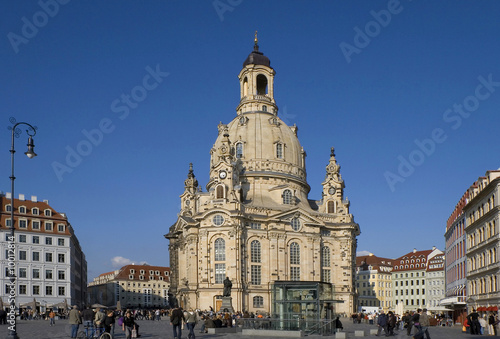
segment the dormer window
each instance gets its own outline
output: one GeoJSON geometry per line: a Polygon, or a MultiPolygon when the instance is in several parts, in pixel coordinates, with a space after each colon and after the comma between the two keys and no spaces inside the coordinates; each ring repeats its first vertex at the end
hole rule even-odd
{"type": "Polygon", "coordinates": [[[135,270],[134,269],[130,269],[130,274],[135,274],[135,270]]]}
{"type": "Polygon", "coordinates": [[[49,217],[52,216],[52,211],[50,209],[46,209],[44,212],[44,215],[49,217]]]}
{"type": "Polygon", "coordinates": [[[5,210],[8,212],[12,211],[12,206],[9,204],[5,206],[5,210]]]}
{"type": "Polygon", "coordinates": [[[291,190],[287,189],[288,190],[284,190],[282,195],[283,203],[284,204],[292,204],[292,198],[293,196],[291,190]]]}
{"type": "Polygon", "coordinates": [[[20,208],[19,206],[19,213],[21,213],[25,214],[26,212],[26,207],[25,206],[21,206],[20,208]]]}
{"type": "Polygon", "coordinates": [[[39,215],[39,209],[37,208],[32,208],[32,214],[35,215],[39,215]]]}
{"type": "Polygon", "coordinates": [[[283,159],[283,144],[281,143],[277,143],[276,146],[276,157],[279,159],[283,159]]]}
{"type": "Polygon", "coordinates": [[[236,145],[236,158],[239,159],[243,158],[243,144],[242,142],[238,142],[236,145]]]}

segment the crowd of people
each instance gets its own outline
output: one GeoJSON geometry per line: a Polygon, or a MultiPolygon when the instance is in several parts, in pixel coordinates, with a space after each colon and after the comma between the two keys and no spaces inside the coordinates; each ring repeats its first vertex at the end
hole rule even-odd
{"type": "MultiPolygon", "coordinates": [[[[443,315],[437,315],[431,316],[427,314],[427,309],[423,308],[415,311],[407,312],[401,316],[393,313],[391,310],[387,314],[383,311],[376,313],[365,314],[361,313],[355,313],[351,315],[353,323],[359,323],[363,322],[378,325],[377,336],[385,335],[386,336],[395,336],[395,330],[405,331],[408,336],[413,336],[413,339],[430,339],[429,327],[433,324],[439,326],[451,325],[443,315]]],[[[493,312],[481,315],[474,310],[464,319],[462,332],[477,335],[484,335],[497,336],[497,329],[500,322],[497,314],[493,312]]]]}

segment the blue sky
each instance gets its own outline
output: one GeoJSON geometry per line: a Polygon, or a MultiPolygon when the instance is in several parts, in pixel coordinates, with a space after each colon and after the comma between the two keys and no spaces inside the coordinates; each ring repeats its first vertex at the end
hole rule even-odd
{"type": "Polygon", "coordinates": [[[500,3],[496,1],[352,1],[259,1],[237,0],[195,1],[4,1],[0,13],[1,95],[0,144],[5,160],[0,162],[0,190],[10,191],[10,147],[9,116],[39,127],[35,139],[37,158],[29,160],[23,156],[26,136],[16,139],[16,192],[48,199],[53,208],[68,215],[88,259],[89,279],[129,262],[147,262],[153,265],[169,265],[168,243],[163,236],[176,219],[189,163],[193,161],[195,174],[203,188],[208,180],[210,150],[217,135],[217,124],[232,121],[239,98],[238,72],[253,46],[254,30],[258,30],[260,47],[276,71],[275,94],[280,116],[288,125],[298,124],[300,140],[307,153],[308,182],[311,186],[310,199],[319,199],[331,146],[335,147],[352,212],[362,231],[358,239],[358,251],[369,251],[381,257],[398,257],[414,248],[421,250],[436,246],[443,250],[446,220],[464,191],[488,170],[500,168],[498,134],[500,94],[499,32],[500,3]]]}

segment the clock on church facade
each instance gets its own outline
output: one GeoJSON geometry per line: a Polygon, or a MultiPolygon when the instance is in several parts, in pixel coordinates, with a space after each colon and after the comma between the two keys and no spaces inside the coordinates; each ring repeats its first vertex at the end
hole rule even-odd
{"type": "Polygon", "coordinates": [[[270,65],[270,61],[259,49],[256,38],[254,49],[246,59],[238,76],[240,84],[240,101],[234,119],[227,124],[219,124],[217,138],[210,152],[210,178],[204,192],[198,184],[191,164],[185,184],[185,189],[181,196],[181,208],[178,218],[165,236],[169,240],[171,292],[183,308],[216,309],[220,307],[225,278],[229,277],[232,283],[231,297],[234,311],[271,312],[273,282],[289,281],[322,282],[332,283],[335,299],[343,302],[336,305],[336,312],[349,314],[355,311],[356,299],[354,281],[356,238],[361,232],[349,210],[349,202],[344,196],[344,183],[332,147],[326,168],[326,176],[322,186],[322,197],[318,200],[309,200],[308,195],[310,188],[306,179],[305,152],[298,139],[296,126],[287,126],[279,117],[274,95],[274,70],[270,65]]]}

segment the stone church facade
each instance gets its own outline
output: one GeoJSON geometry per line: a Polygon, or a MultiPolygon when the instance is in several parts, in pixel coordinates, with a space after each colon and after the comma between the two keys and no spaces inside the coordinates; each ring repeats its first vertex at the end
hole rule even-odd
{"type": "Polygon", "coordinates": [[[236,117],[227,124],[219,124],[217,138],[211,150],[210,177],[204,193],[196,178],[191,164],[185,183],[185,189],[181,197],[181,210],[177,219],[165,236],[169,241],[171,280],[170,291],[184,308],[216,309],[220,306],[224,280],[227,276],[232,282],[231,298],[234,311],[271,312],[271,287],[274,281],[321,281],[334,284],[334,299],[344,301],[336,305],[336,312],[349,313],[355,311],[356,293],[354,285],[357,237],[361,232],[349,210],[349,202],[344,196],[344,182],[332,147],[322,187],[322,197],[318,200],[307,199],[310,188],[306,179],[305,152],[298,139],[296,126],[288,126],[278,117],[278,108],[274,99],[274,70],[270,65],[270,61],[259,49],[256,38],[254,49],[246,59],[238,76],[240,84],[240,102],[236,109],[236,117]]]}

